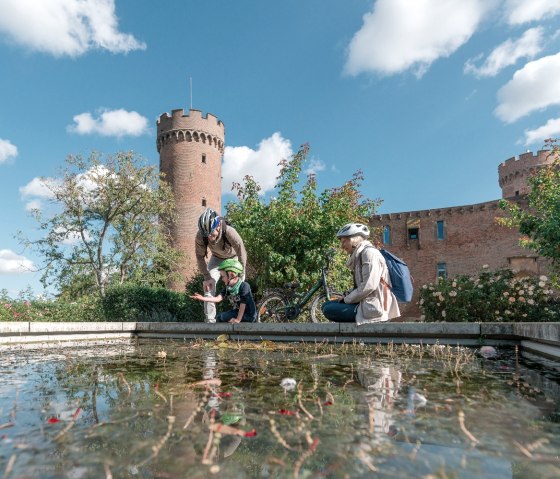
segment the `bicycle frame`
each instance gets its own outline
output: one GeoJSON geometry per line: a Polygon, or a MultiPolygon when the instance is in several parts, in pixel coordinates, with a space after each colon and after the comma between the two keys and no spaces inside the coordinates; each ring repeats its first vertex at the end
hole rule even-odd
{"type": "Polygon", "coordinates": [[[284,318],[283,321],[293,321],[300,315],[306,305],[313,299],[310,309],[312,321],[316,323],[317,311],[318,307],[325,299],[329,301],[336,296],[341,297],[340,293],[331,291],[329,287],[327,278],[331,260],[334,250],[330,250],[325,254],[326,263],[321,269],[321,274],[319,279],[308,289],[304,292],[300,292],[296,290],[300,285],[286,285],[282,288],[274,289],[265,294],[257,306],[259,312],[258,317],[260,322],[261,307],[265,307],[265,311],[273,311],[275,316],[277,314],[284,318]],[[275,301],[280,301],[281,304],[275,304],[270,310],[266,306],[270,300],[275,301]],[[322,288],[322,292],[317,294],[322,288]]]}
{"type": "Polygon", "coordinates": [[[323,267],[321,272],[321,276],[319,280],[302,296],[296,304],[292,304],[291,306],[302,310],[305,306],[315,294],[322,287],[329,301],[331,298],[327,280],[328,264],[327,267],[323,267]]]}

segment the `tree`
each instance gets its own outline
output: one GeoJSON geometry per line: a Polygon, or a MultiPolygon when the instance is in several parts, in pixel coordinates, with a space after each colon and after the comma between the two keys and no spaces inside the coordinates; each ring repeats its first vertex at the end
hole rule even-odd
{"type": "MultiPolygon", "coordinates": [[[[251,176],[246,176],[243,184],[234,184],[233,189],[236,193],[238,202],[229,202],[226,207],[227,215],[243,238],[248,252],[248,260],[259,289],[279,286],[288,281],[298,281],[304,286],[309,286],[316,280],[323,261],[323,254],[329,247],[339,247],[335,236],[336,232],[343,224],[353,221],[367,223],[381,202],[363,198],[359,191],[363,176],[359,171],[340,187],[325,190],[318,195],[315,175],[308,175],[302,187],[298,188],[303,165],[308,155],[309,145],[303,145],[301,149],[289,159],[282,161],[276,189],[278,195],[266,201],[257,182],[251,176]]],[[[342,266],[345,258],[340,254],[333,272],[333,282],[347,285],[349,274],[342,266]]]]}
{"type": "Polygon", "coordinates": [[[506,200],[500,200],[500,207],[510,215],[497,221],[501,224],[511,228],[517,228],[524,237],[519,241],[522,246],[533,250],[542,256],[550,260],[556,286],[558,286],[560,275],[560,148],[556,139],[547,139],[546,144],[553,162],[540,168],[536,174],[531,176],[528,181],[532,191],[527,195],[528,205],[526,209],[517,204],[506,200]]]}
{"type": "Polygon", "coordinates": [[[101,154],[93,153],[87,158],[72,155],[68,157],[60,180],[42,179],[43,184],[50,190],[54,212],[48,217],[41,210],[34,210],[33,214],[44,236],[36,240],[24,240],[27,244],[45,258],[42,280],[44,286],[55,284],[70,298],[94,291],[103,297],[107,286],[111,283],[137,282],[152,285],[164,284],[168,280],[174,265],[179,258],[179,253],[170,247],[168,226],[174,217],[174,198],[170,188],[153,166],[148,166],[141,157],[131,152],[120,152],[103,158],[101,154]]]}

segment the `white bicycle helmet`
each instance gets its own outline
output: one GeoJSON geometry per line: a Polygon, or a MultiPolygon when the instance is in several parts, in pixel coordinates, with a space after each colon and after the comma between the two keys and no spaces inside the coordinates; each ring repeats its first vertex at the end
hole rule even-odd
{"type": "Polygon", "coordinates": [[[201,230],[202,235],[206,237],[210,235],[218,225],[221,219],[215,211],[211,208],[207,208],[204,212],[199,218],[198,225],[200,232],[201,230]]]}
{"type": "Polygon", "coordinates": [[[366,239],[370,236],[370,232],[369,228],[365,225],[360,223],[348,223],[339,230],[336,235],[337,238],[348,237],[359,235],[366,239]]]}

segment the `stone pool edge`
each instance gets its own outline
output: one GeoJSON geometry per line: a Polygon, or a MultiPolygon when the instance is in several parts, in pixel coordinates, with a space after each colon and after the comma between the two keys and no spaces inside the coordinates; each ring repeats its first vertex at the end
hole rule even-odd
{"type": "Polygon", "coordinates": [[[420,323],[416,322],[382,323],[363,325],[336,323],[319,324],[307,323],[292,323],[270,324],[265,323],[241,324],[172,323],[146,322],[112,322],[108,323],[94,322],[0,322],[0,347],[29,344],[39,347],[43,344],[88,341],[99,342],[135,338],[172,339],[214,339],[223,334],[227,334],[230,340],[312,342],[334,342],[338,343],[358,341],[368,343],[442,344],[471,346],[492,345],[516,345],[525,350],[555,359],[560,359],[560,323],[420,323]]]}

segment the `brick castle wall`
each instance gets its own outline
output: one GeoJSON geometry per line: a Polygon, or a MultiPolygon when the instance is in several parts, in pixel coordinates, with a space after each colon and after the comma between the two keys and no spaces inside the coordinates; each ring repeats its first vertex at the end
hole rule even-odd
{"type": "MultiPolygon", "coordinates": [[[[496,223],[495,219],[504,215],[497,200],[473,205],[418,211],[377,215],[371,219],[371,226],[381,231],[386,226],[390,227],[391,243],[383,246],[406,261],[414,278],[415,292],[411,303],[402,307],[403,318],[420,318],[420,310],[417,304],[419,293],[422,285],[437,281],[437,263],[445,263],[448,277],[463,274],[474,274],[480,272],[486,264],[489,269],[508,268],[519,270],[532,275],[546,273],[546,264],[532,251],[519,247],[519,231],[500,226],[496,223]],[[437,237],[437,221],[443,221],[443,240],[437,237]],[[409,230],[418,227],[418,239],[409,239],[409,230]]],[[[383,242],[383,236],[380,232],[376,238],[383,242]]]]}
{"type": "Polygon", "coordinates": [[[172,110],[171,116],[164,112],[157,121],[157,148],[160,155],[160,171],[165,174],[165,178],[172,187],[175,197],[177,212],[177,221],[172,225],[173,245],[185,254],[187,260],[178,268],[184,279],[169,286],[176,291],[184,291],[185,281],[197,272],[196,261],[194,254],[194,240],[198,227],[198,217],[208,207],[221,211],[221,166],[224,147],[225,128],[223,123],[212,114],[208,114],[203,118],[201,111],[191,109],[186,115],[182,109],[172,110]]]}

